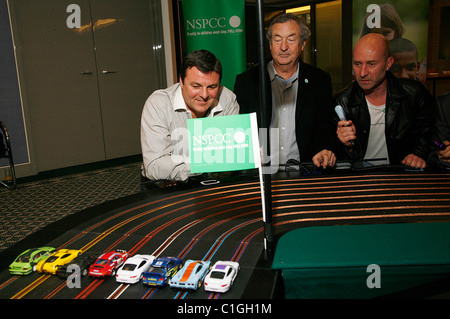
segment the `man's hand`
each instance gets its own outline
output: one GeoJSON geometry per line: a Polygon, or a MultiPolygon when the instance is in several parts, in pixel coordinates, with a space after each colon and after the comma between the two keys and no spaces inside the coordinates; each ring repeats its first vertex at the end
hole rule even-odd
{"type": "Polygon", "coordinates": [[[426,161],[423,159],[413,154],[409,154],[402,160],[402,164],[406,165],[412,168],[419,169],[424,169],[426,166],[426,161]]]}
{"type": "Polygon", "coordinates": [[[337,125],[337,130],[336,132],[339,139],[345,146],[349,147],[353,144],[350,142],[356,139],[356,129],[354,125],[351,120],[349,121],[339,121],[337,125]]]}
{"type": "Polygon", "coordinates": [[[440,160],[444,162],[450,163],[450,142],[448,141],[444,141],[443,144],[447,146],[444,150],[441,150],[437,151],[437,154],[440,160]]]}
{"type": "Polygon", "coordinates": [[[318,167],[322,167],[323,168],[332,167],[334,166],[336,162],[336,158],[335,154],[331,151],[325,149],[315,155],[312,160],[314,164],[318,167]]]}

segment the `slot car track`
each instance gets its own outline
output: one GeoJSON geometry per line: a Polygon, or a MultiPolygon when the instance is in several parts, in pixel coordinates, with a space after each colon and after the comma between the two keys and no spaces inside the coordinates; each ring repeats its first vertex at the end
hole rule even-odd
{"type": "MultiPolygon", "coordinates": [[[[251,176],[214,185],[204,186],[197,183],[188,188],[171,192],[158,191],[130,196],[125,202],[119,200],[87,212],[81,212],[31,238],[14,247],[1,257],[9,256],[9,260],[3,262],[0,274],[0,299],[174,299],[273,298],[279,279],[270,268],[271,260],[264,251],[260,188],[259,181],[251,176]],[[203,286],[196,291],[174,289],[169,287],[157,288],[138,283],[134,284],[119,284],[111,277],[102,278],[82,277],[79,288],[70,288],[65,280],[53,275],[35,273],[25,276],[11,276],[6,268],[20,252],[30,247],[30,241],[36,246],[47,246],[102,253],[115,249],[125,249],[132,255],[139,253],[157,256],[174,256],[184,259],[208,260],[213,263],[218,260],[230,260],[239,262],[240,270],[230,291],[224,294],[204,292],[203,286]]],[[[374,172],[355,175],[335,174],[316,176],[302,176],[297,172],[282,172],[272,178],[273,221],[276,239],[288,231],[301,227],[372,223],[450,221],[450,174],[414,172],[374,172]]]]}

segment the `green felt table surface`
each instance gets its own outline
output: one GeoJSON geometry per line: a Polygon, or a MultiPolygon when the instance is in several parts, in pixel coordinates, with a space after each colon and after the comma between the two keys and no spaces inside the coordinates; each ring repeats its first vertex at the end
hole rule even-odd
{"type": "Polygon", "coordinates": [[[281,270],[284,283],[285,297],[289,299],[300,298],[372,298],[389,296],[450,277],[450,222],[425,222],[423,223],[375,224],[367,225],[319,226],[302,228],[291,231],[280,238],[276,249],[272,268],[281,270]],[[371,264],[379,267],[379,287],[370,287],[367,282],[372,280],[371,264]]]}
{"type": "Polygon", "coordinates": [[[411,265],[450,264],[450,222],[425,222],[423,223],[410,223],[328,226],[307,227],[291,231],[280,238],[277,246],[272,268],[276,269],[299,268],[313,268],[366,266],[374,263],[380,265],[411,265]]]}

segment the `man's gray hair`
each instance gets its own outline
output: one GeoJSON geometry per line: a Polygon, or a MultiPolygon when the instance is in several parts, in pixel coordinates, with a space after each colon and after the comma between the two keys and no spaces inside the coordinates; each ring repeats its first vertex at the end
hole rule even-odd
{"type": "Polygon", "coordinates": [[[290,13],[284,13],[275,17],[271,23],[267,32],[266,37],[269,42],[270,43],[272,36],[272,28],[274,24],[279,23],[284,23],[292,20],[293,21],[297,23],[301,31],[301,43],[305,42],[309,37],[310,31],[308,27],[304,22],[302,18],[294,14],[290,13]]]}

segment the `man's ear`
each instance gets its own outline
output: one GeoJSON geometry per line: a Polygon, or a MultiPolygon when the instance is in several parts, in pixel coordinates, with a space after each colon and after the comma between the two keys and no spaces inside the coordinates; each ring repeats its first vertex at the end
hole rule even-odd
{"type": "Polygon", "coordinates": [[[394,62],[394,58],[391,56],[389,57],[388,58],[386,62],[386,71],[389,70],[394,62]]]}
{"type": "Polygon", "coordinates": [[[307,40],[304,40],[301,46],[301,51],[302,53],[305,47],[307,42],[307,40]]]}

